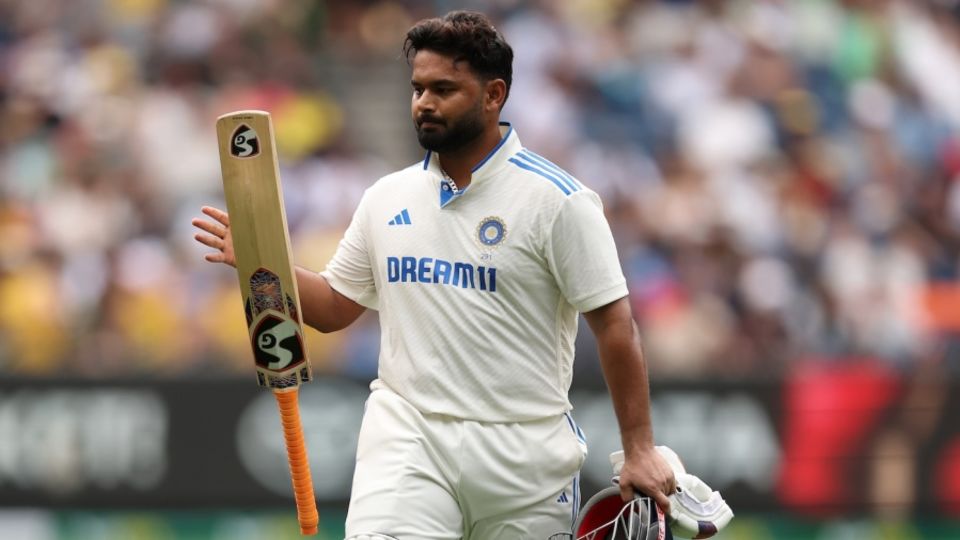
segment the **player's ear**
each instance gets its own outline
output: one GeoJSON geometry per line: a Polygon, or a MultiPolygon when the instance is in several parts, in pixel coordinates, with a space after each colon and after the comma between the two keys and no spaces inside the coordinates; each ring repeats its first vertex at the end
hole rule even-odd
{"type": "Polygon", "coordinates": [[[488,80],[485,87],[484,104],[484,109],[493,112],[499,112],[502,108],[506,98],[506,84],[502,78],[488,80]]]}

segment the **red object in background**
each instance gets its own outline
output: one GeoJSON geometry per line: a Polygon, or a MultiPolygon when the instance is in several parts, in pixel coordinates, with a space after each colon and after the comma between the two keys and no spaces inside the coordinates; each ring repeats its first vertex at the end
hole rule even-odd
{"type": "Polygon", "coordinates": [[[952,282],[932,282],[919,292],[924,314],[924,319],[920,321],[927,329],[937,332],[960,332],[960,290],[960,286],[952,282]]]}
{"type": "Polygon", "coordinates": [[[839,514],[850,510],[857,501],[858,494],[853,479],[859,460],[864,454],[866,441],[882,414],[897,396],[900,385],[898,375],[879,362],[869,359],[836,359],[831,361],[805,359],[797,363],[800,367],[788,376],[784,386],[783,435],[783,457],[777,491],[780,501],[787,507],[800,513],[821,517],[839,514]]]}
{"type": "Polygon", "coordinates": [[[941,154],[942,165],[949,175],[960,178],[960,164],[960,138],[955,138],[943,144],[940,154],[941,154]]]}
{"type": "Polygon", "coordinates": [[[947,515],[960,515],[960,435],[945,446],[935,465],[932,479],[934,493],[942,511],[947,515]]]}

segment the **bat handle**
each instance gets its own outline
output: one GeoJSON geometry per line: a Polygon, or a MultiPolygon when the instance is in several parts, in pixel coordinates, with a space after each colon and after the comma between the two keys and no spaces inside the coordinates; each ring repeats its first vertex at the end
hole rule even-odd
{"type": "Polygon", "coordinates": [[[298,519],[302,535],[315,535],[318,531],[319,516],[317,511],[309,465],[300,418],[298,400],[298,388],[280,392],[274,392],[279,406],[286,445],[292,481],[297,507],[298,519]]]}

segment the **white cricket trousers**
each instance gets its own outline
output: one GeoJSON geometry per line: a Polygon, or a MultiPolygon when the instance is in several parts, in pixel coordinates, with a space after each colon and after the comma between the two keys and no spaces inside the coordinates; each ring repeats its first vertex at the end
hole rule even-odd
{"type": "Polygon", "coordinates": [[[346,525],[346,538],[382,535],[403,540],[546,540],[557,533],[569,533],[579,507],[579,471],[587,452],[583,435],[568,413],[530,422],[494,423],[463,420],[443,415],[423,414],[391,390],[382,387],[373,391],[368,399],[359,437],[356,465],[346,525]]]}

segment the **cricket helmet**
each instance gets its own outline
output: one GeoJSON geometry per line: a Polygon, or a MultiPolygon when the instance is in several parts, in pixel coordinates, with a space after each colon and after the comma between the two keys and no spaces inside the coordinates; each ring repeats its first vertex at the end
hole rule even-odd
{"type": "MultiPolygon", "coordinates": [[[[673,470],[677,485],[674,493],[669,496],[671,503],[670,511],[665,520],[663,513],[654,505],[662,528],[678,538],[697,539],[711,538],[726,526],[733,517],[732,511],[719,492],[712,489],[698,477],[687,472],[678,455],[667,446],[655,446],[657,450],[673,470]]],[[[611,453],[610,459],[614,474],[613,483],[617,484],[624,461],[624,455],[622,451],[611,453]]],[[[619,488],[608,488],[600,493],[612,490],[619,496],[619,488]]],[[[649,537],[627,536],[625,538],[647,538],[649,537]]],[[[612,506],[615,501],[606,503],[612,506]]],[[[665,538],[661,536],[648,538],[665,538]]]]}
{"type": "Polygon", "coordinates": [[[623,502],[618,487],[607,487],[596,494],[587,501],[581,510],[574,526],[573,539],[578,540],[672,540],[673,537],[663,512],[649,496],[639,495],[629,502],[623,502]]]}

